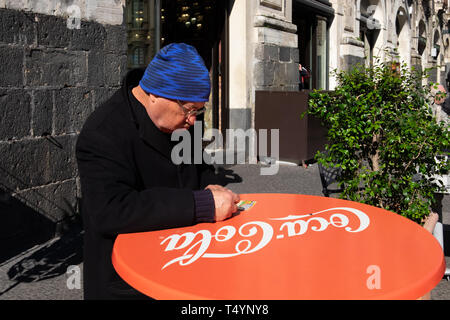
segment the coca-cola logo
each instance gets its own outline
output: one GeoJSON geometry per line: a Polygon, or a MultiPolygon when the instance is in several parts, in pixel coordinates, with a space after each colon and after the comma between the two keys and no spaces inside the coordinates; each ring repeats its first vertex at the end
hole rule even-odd
{"type": "Polygon", "coordinates": [[[213,234],[208,230],[202,230],[195,232],[188,232],[181,234],[173,234],[163,239],[159,245],[165,246],[165,252],[180,250],[185,250],[180,256],[169,261],[162,267],[162,271],[173,264],[177,263],[181,266],[189,265],[201,258],[213,258],[218,259],[235,257],[241,255],[250,254],[258,251],[264,248],[270,244],[272,240],[277,240],[301,236],[310,231],[317,232],[322,232],[330,228],[337,228],[350,233],[358,233],[364,231],[370,225],[370,220],[367,214],[360,210],[354,208],[342,207],[336,207],[309,214],[297,215],[292,215],[282,218],[276,218],[268,219],[272,223],[260,221],[254,221],[245,223],[238,228],[230,225],[224,226],[219,229],[213,234]],[[219,253],[207,252],[213,241],[219,242],[236,241],[234,248],[234,252],[224,253],[219,253]],[[276,228],[276,222],[282,223],[276,228]]]}

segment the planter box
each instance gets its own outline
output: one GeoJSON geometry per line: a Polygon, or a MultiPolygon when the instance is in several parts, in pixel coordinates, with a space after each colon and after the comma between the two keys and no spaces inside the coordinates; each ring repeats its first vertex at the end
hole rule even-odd
{"type": "MultiPolygon", "coordinates": [[[[321,125],[319,120],[306,114],[302,119],[301,116],[308,108],[309,90],[291,92],[271,91],[255,91],[255,130],[266,129],[270,132],[270,129],[279,129],[280,138],[279,151],[279,160],[300,164],[305,161],[313,159],[316,152],[324,149],[326,131],[321,125]]],[[[268,153],[270,156],[270,147],[268,153]]],[[[271,141],[269,136],[268,141],[271,141]]]]}

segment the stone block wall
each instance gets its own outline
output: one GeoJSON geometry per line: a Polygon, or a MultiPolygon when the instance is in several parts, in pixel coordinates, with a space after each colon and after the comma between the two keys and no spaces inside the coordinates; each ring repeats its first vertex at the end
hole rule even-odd
{"type": "Polygon", "coordinates": [[[273,44],[263,44],[256,44],[255,53],[255,67],[254,72],[255,86],[255,90],[283,91],[298,91],[299,87],[299,72],[298,68],[299,60],[299,53],[298,48],[280,46],[273,44]]]}
{"type": "Polygon", "coordinates": [[[253,27],[253,36],[252,40],[253,46],[251,49],[252,55],[253,86],[255,91],[299,91],[299,56],[297,26],[292,23],[292,14],[293,0],[264,0],[252,5],[248,2],[248,6],[254,8],[253,27]]]}
{"type": "Polygon", "coordinates": [[[33,212],[46,218],[56,233],[66,219],[77,213],[77,199],[80,195],[77,168],[74,150],[77,137],[88,115],[119,88],[127,67],[127,51],[126,28],[121,25],[105,25],[91,21],[81,21],[80,29],[68,29],[66,18],[10,9],[0,9],[0,219],[1,231],[0,242],[17,234],[10,221],[18,225],[27,223],[27,217],[17,217],[11,204],[19,200],[33,212]]]}

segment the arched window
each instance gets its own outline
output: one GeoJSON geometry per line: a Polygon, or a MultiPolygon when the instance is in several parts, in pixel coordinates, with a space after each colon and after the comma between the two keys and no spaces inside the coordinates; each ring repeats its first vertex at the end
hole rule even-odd
{"type": "Polygon", "coordinates": [[[410,52],[411,48],[410,35],[410,30],[408,20],[408,15],[406,10],[401,6],[397,12],[395,25],[396,27],[397,43],[397,47],[400,61],[398,62],[410,64],[410,52]]]}
{"type": "Polygon", "coordinates": [[[426,30],[426,26],[423,20],[421,20],[419,24],[419,29],[418,48],[418,52],[421,57],[424,58],[423,55],[425,51],[427,45],[426,30]]]}

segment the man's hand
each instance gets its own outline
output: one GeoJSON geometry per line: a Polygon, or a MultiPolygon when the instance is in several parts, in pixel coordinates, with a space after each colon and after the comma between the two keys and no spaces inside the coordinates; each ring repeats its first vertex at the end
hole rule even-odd
{"type": "Polygon", "coordinates": [[[215,221],[222,221],[232,216],[237,210],[237,204],[240,200],[239,195],[235,193],[228,189],[218,185],[209,185],[204,189],[209,189],[212,193],[214,198],[215,208],[215,221]]]}

